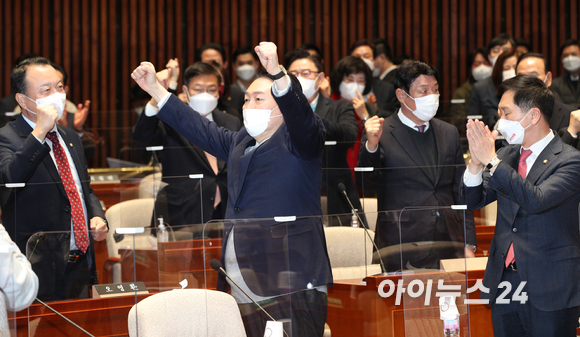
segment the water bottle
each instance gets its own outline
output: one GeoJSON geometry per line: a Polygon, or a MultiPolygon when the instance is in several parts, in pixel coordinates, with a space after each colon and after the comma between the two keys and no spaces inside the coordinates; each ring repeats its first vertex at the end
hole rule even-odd
{"type": "Polygon", "coordinates": [[[351,223],[351,227],[356,228],[360,227],[359,226],[359,224],[356,212],[357,212],[357,209],[353,209],[352,212],[351,223]]]}
{"type": "Polygon", "coordinates": [[[158,242],[168,242],[168,232],[166,227],[163,223],[163,218],[158,218],[159,223],[157,233],[157,238],[158,242]]]}
{"type": "Polygon", "coordinates": [[[444,336],[447,337],[460,337],[459,319],[458,318],[456,319],[448,319],[444,320],[444,336]]]}

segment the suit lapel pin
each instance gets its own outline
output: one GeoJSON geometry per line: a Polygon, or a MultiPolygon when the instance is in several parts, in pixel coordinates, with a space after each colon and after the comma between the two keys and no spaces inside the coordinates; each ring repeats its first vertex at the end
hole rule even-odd
{"type": "Polygon", "coordinates": [[[73,143],[69,143],[70,147],[73,147],[73,143]]]}
{"type": "Polygon", "coordinates": [[[543,164],[546,164],[548,161],[546,158],[543,162],[543,164]]]}

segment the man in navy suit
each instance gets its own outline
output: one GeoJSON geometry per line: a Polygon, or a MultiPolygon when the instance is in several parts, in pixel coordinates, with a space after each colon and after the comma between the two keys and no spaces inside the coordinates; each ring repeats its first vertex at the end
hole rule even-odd
{"type": "MultiPolygon", "coordinates": [[[[247,90],[244,107],[244,127],[238,132],[233,132],[208,121],[169,93],[156,81],[154,66],[144,61],[132,74],[133,79],[150,94],[160,108],[157,116],[197,146],[228,163],[228,198],[226,219],[233,219],[224,226],[222,260],[229,275],[256,299],[269,303],[268,310],[277,320],[290,318],[291,332],[294,336],[322,336],[326,317],[326,285],[333,283],[321,219],[320,193],[321,183],[321,157],[325,139],[325,128],[320,118],[313,112],[296,79],[292,79],[278,63],[277,49],[274,43],[262,42],[255,50],[268,74],[258,77],[247,90]],[[287,222],[279,222],[273,218],[280,216],[290,217],[287,222]],[[261,218],[265,220],[243,220],[261,218]],[[290,220],[296,215],[296,221],[290,220]]],[[[266,318],[236,287],[232,287],[232,294],[239,303],[248,335],[263,336],[266,318]]],[[[218,290],[228,290],[224,277],[220,275],[217,286],[218,290]]]]}
{"type": "Polygon", "coordinates": [[[34,238],[27,255],[40,282],[38,297],[44,300],[53,300],[69,298],[88,297],[90,285],[98,283],[95,267],[93,240],[100,241],[105,238],[108,230],[101,205],[89,185],[90,181],[81,140],[74,130],[55,124],[64,112],[65,93],[60,75],[51,65],[49,60],[38,57],[25,60],[13,69],[11,83],[18,103],[22,109],[21,115],[0,130],[0,184],[21,183],[25,185],[12,188],[3,184],[0,188],[0,201],[3,225],[22,252],[27,251],[27,241],[37,232],[47,233],[34,238]]]}
{"type": "Polygon", "coordinates": [[[580,243],[578,209],[580,198],[580,153],[565,143],[548,127],[554,104],[554,95],[542,81],[534,76],[518,76],[502,83],[502,95],[499,107],[502,116],[498,123],[498,130],[511,145],[502,148],[496,152],[494,142],[498,132],[492,132],[479,121],[469,120],[467,127],[467,135],[472,159],[464,176],[460,194],[470,209],[478,209],[497,200],[497,220],[483,283],[489,293],[482,291],[482,298],[488,299],[492,305],[492,319],[495,336],[575,336],[580,302],[580,243]]]}

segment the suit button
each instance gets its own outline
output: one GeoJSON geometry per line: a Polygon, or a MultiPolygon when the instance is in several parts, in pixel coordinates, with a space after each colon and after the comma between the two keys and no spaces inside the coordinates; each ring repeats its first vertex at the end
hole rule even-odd
{"type": "Polygon", "coordinates": [[[506,255],[505,253],[502,253],[502,258],[505,259],[506,255]]]}
{"type": "Polygon", "coordinates": [[[240,210],[240,208],[239,207],[235,207],[234,211],[235,209],[235,212],[239,212],[240,210]]]}
{"type": "Polygon", "coordinates": [[[517,228],[514,227],[512,230],[515,234],[518,230],[517,229],[517,228]]]}
{"type": "Polygon", "coordinates": [[[66,211],[64,212],[69,212],[70,210],[70,206],[65,206],[64,210],[66,211]]]}

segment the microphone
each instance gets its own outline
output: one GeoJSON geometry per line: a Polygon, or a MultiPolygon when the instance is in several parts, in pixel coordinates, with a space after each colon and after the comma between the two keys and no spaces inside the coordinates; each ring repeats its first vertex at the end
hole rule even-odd
{"type": "MultiPolygon", "coordinates": [[[[216,259],[212,259],[210,262],[210,266],[216,271],[218,271],[218,273],[221,273],[226,277],[240,290],[258,307],[273,321],[277,321],[258,303],[243,289],[229,276],[223,268],[221,263],[220,261],[216,259]]],[[[288,337],[288,335],[284,329],[283,330],[284,334],[288,337]]]]}
{"type": "Polygon", "coordinates": [[[363,226],[362,227],[364,228],[365,232],[372,243],[377,252],[379,259],[380,264],[382,273],[380,274],[384,275],[387,275],[386,269],[378,248],[372,237],[371,237],[367,227],[363,222],[359,215],[355,210],[353,205],[350,200],[346,192],[346,188],[344,184],[342,182],[337,185],[339,192],[340,192],[344,195],[350,206],[353,213],[355,213],[359,221],[363,226]]]}

